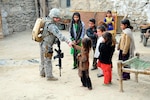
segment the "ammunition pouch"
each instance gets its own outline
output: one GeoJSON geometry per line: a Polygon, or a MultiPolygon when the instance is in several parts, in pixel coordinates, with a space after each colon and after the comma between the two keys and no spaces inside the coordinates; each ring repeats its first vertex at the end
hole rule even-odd
{"type": "Polygon", "coordinates": [[[53,53],[45,53],[45,57],[51,59],[53,55],[53,53]]]}
{"type": "Polygon", "coordinates": [[[46,46],[46,48],[45,57],[51,59],[53,55],[53,51],[52,47],[50,47],[46,46]]]}

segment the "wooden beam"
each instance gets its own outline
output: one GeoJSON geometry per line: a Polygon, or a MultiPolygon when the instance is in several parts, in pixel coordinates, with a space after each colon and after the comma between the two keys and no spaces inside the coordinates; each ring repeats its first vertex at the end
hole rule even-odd
{"type": "Polygon", "coordinates": [[[119,81],[119,88],[120,92],[123,92],[123,82],[122,75],[123,71],[122,70],[122,61],[119,61],[117,64],[118,69],[119,81]]]}
{"type": "Polygon", "coordinates": [[[132,69],[126,68],[122,68],[123,72],[133,73],[144,74],[146,75],[150,75],[150,71],[137,69],[132,69]]]}
{"type": "Polygon", "coordinates": [[[37,0],[35,0],[35,4],[36,12],[36,17],[38,18],[39,17],[39,13],[38,4],[37,0]]]}
{"type": "Polygon", "coordinates": [[[43,9],[42,16],[45,17],[46,15],[46,4],[45,0],[42,0],[42,7],[41,8],[43,9]]]}
{"type": "MultiPolygon", "coordinates": [[[[0,11],[0,39],[3,38],[3,33],[2,33],[2,16],[1,16],[1,11],[0,11]]],[[[0,9],[1,10],[1,9],[0,9]]]]}

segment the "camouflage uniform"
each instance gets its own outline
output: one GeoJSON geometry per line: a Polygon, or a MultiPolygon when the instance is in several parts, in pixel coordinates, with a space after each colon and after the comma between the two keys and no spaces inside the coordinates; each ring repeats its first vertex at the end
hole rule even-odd
{"type": "MultiPolygon", "coordinates": [[[[57,26],[56,27],[56,23],[53,21],[53,17],[60,17],[60,15],[58,16],[52,16],[50,15],[51,13],[50,11],[49,18],[48,20],[45,24],[44,29],[42,34],[43,40],[40,44],[40,48],[41,64],[39,67],[41,68],[39,68],[40,70],[40,75],[47,78],[47,80],[56,80],[58,79],[54,77],[52,73],[52,59],[53,49],[53,45],[57,40],[58,38],[61,41],[66,41],[64,42],[69,43],[70,41],[70,40],[63,36],[60,32],[57,26]]],[[[58,9],[54,8],[57,10],[54,10],[56,13],[58,9]]],[[[52,13],[53,14],[55,15],[55,13],[52,13]]],[[[54,9],[53,7],[53,9],[51,11],[54,9]]]]}

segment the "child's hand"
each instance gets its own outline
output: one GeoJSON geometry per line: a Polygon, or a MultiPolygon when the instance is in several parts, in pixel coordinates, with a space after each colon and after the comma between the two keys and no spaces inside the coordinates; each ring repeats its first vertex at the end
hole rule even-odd
{"type": "Polygon", "coordinates": [[[80,42],[80,40],[78,40],[77,39],[76,44],[79,44],[80,42]]]}
{"type": "Polygon", "coordinates": [[[80,53],[77,55],[77,59],[80,60],[81,55],[80,53]]]}
{"type": "Polygon", "coordinates": [[[76,42],[74,41],[71,42],[74,44],[76,44],[76,42]]]}
{"type": "Polygon", "coordinates": [[[111,21],[107,23],[109,24],[113,23],[111,22],[111,21]]]}
{"type": "Polygon", "coordinates": [[[127,55],[126,54],[122,54],[123,57],[127,55]]]}

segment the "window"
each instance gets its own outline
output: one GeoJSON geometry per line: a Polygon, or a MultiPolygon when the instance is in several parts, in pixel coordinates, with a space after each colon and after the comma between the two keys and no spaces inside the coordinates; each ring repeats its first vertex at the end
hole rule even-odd
{"type": "Polygon", "coordinates": [[[70,0],[66,0],[66,6],[69,7],[70,7],[70,0]]]}
{"type": "Polygon", "coordinates": [[[70,4],[71,0],[59,0],[60,6],[60,7],[65,8],[70,7],[70,4]]]}

